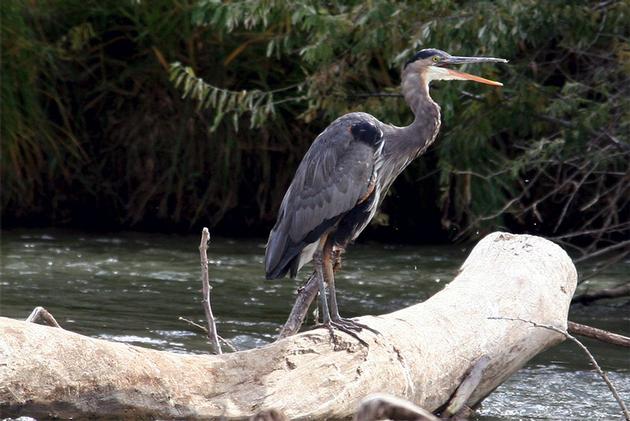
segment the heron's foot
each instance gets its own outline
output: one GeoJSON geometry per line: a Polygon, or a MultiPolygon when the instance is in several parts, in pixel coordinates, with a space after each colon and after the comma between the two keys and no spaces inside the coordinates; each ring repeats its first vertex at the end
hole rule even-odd
{"type": "Polygon", "coordinates": [[[347,329],[357,332],[359,332],[364,329],[369,331],[377,335],[381,335],[382,334],[378,331],[362,323],[349,319],[343,318],[339,316],[334,317],[333,315],[332,322],[342,325],[347,329]]]}
{"type": "Polygon", "coordinates": [[[319,326],[325,327],[329,330],[333,343],[337,346],[337,340],[335,334],[335,329],[343,332],[355,338],[359,342],[366,347],[369,347],[369,344],[360,337],[356,332],[360,331],[361,329],[356,330],[351,329],[344,324],[331,320],[328,321],[319,326]]]}

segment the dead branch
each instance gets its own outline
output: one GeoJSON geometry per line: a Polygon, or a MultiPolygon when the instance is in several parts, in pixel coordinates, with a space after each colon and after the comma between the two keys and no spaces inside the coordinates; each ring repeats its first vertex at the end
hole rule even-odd
{"type": "Polygon", "coordinates": [[[388,419],[395,420],[437,421],[440,421],[440,419],[424,409],[404,399],[389,395],[383,394],[375,394],[366,398],[360,404],[355,419],[357,421],[371,421],[388,419]]]}
{"type": "MultiPolygon", "coordinates": [[[[593,228],[591,229],[585,229],[580,231],[576,230],[572,231],[571,233],[567,233],[560,236],[550,237],[546,237],[549,239],[557,242],[581,236],[588,236],[596,233],[600,231],[600,228],[593,228]]],[[[630,230],[630,221],[622,223],[616,224],[608,227],[609,229],[621,232],[625,231],[630,230]]]]}
{"type": "Polygon", "coordinates": [[[624,252],[621,252],[612,256],[603,262],[597,263],[595,267],[587,274],[580,277],[578,281],[578,285],[588,280],[597,276],[602,272],[612,266],[618,263],[624,259],[630,254],[630,248],[624,252]]]}
{"type": "Polygon", "coordinates": [[[208,335],[214,354],[222,354],[221,346],[219,341],[214,318],[211,307],[210,296],[211,287],[209,284],[207,246],[210,236],[208,229],[204,227],[202,231],[202,236],[199,248],[200,253],[201,267],[202,293],[203,295],[202,302],[208,326],[207,329],[208,335]]]}
{"type": "Polygon", "coordinates": [[[611,288],[600,289],[595,291],[583,293],[574,297],[571,302],[572,305],[578,303],[586,305],[598,300],[605,299],[625,297],[630,297],[630,282],[611,288]]]}
{"type": "Polygon", "coordinates": [[[466,403],[481,381],[485,369],[490,362],[490,358],[486,354],[477,360],[456,391],[443,414],[443,417],[456,417],[467,408],[466,403]]]}
{"type": "Polygon", "coordinates": [[[307,281],[302,287],[298,289],[298,294],[289,316],[278,336],[278,340],[288,337],[298,332],[303,323],[309,308],[317,293],[318,289],[318,284],[316,274],[314,271],[307,281]]]}
{"type": "Polygon", "coordinates": [[[497,317],[490,317],[489,319],[499,320],[518,321],[530,324],[534,326],[560,333],[580,347],[588,357],[591,363],[597,372],[602,378],[607,385],[613,396],[619,405],[626,420],[626,421],[630,421],[630,414],[625,403],[619,394],[616,388],[610,380],[605,372],[601,368],[592,354],[585,345],[565,330],[549,325],[536,323],[532,321],[519,318],[497,317]]]}
{"type": "Polygon", "coordinates": [[[587,337],[611,344],[630,348],[630,337],[625,336],[589,326],[569,321],[567,330],[570,334],[587,337]]]}
{"type": "Polygon", "coordinates": [[[561,214],[557,220],[554,228],[552,233],[556,233],[561,225],[571,204],[582,186],[596,168],[598,166],[594,163],[591,167],[584,175],[574,186],[573,191],[566,201],[563,207],[561,214]]]}
{"type": "Polygon", "coordinates": [[[189,319],[179,316],[178,319],[179,320],[186,322],[192,326],[196,327],[197,328],[207,334],[208,333],[208,329],[205,327],[189,319]]]}
{"type": "Polygon", "coordinates": [[[47,325],[53,327],[61,328],[61,327],[53,316],[44,307],[40,306],[34,308],[30,315],[27,317],[26,322],[30,322],[35,323],[41,322],[41,324],[47,325]]]}
{"type": "MultiPolygon", "coordinates": [[[[191,325],[201,330],[205,333],[208,334],[208,329],[205,327],[189,319],[188,319],[181,316],[177,319],[186,322],[191,325]]],[[[218,339],[225,345],[233,352],[238,352],[238,349],[228,340],[224,338],[219,335],[217,335],[218,339]]]]}
{"type": "Polygon", "coordinates": [[[630,239],[625,241],[621,242],[599,249],[596,251],[580,257],[574,260],[575,263],[577,263],[599,256],[606,254],[614,250],[622,249],[630,246],[630,239]]]}
{"type": "MultiPolygon", "coordinates": [[[[455,239],[467,237],[485,221],[509,214],[520,223],[527,223],[529,217],[541,222],[540,229],[552,234],[559,233],[552,239],[575,249],[579,254],[575,264],[604,254],[627,255],[630,250],[630,242],[622,240],[630,227],[623,211],[630,204],[630,170],[622,170],[613,163],[627,161],[630,157],[630,145],[620,145],[620,139],[603,131],[594,134],[586,153],[564,157],[550,149],[551,154],[541,154],[529,145],[513,145],[522,152],[524,164],[520,169],[524,180],[513,180],[506,190],[515,192],[506,197],[503,202],[487,213],[476,214],[467,208],[470,200],[462,199],[464,211],[450,216],[450,195],[445,198],[443,223],[459,226],[455,239]],[[577,216],[582,221],[568,232],[564,232],[567,220],[575,221],[577,216]],[[557,209],[556,216],[547,215],[543,218],[541,211],[542,206],[557,209]]],[[[502,183],[495,175],[505,170],[505,166],[499,166],[497,171],[480,174],[471,172],[477,183],[490,183],[493,188],[503,188],[502,183]]],[[[452,193],[456,199],[470,193],[466,190],[452,193]]],[[[463,175],[470,171],[454,168],[452,174],[463,175]]],[[[562,130],[555,134],[550,134],[549,139],[562,138],[562,130]]],[[[564,127],[571,127],[574,123],[562,121],[564,127]]]]}

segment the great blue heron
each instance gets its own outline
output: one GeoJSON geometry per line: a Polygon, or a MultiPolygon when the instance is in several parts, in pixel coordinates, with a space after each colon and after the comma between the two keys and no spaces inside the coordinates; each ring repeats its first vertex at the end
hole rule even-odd
{"type": "Polygon", "coordinates": [[[302,266],[313,259],[318,280],[323,323],[330,328],[334,327],[358,337],[353,332],[367,326],[340,317],[336,297],[333,267],[348,244],[359,236],[375,214],[380,202],[395,179],[407,165],[426,150],[436,138],[440,125],[440,108],[429,95],[429,83],[434,80],[469,80],[502,87],[501,83],[451,69],[449,65],[490,62],[508,62],[504,59],[485,57],[457,57],[436,49],[423,49],[415,54],[405,65],[402,72],[402,94],[416,117],[411,125],[403,127],[382,123],[370,114],[359,112],[350,113],[336,119],[314,141],[301,162],[280,206],[276,223],[270,233],[266,249],[265,261],[266,279],[282,278],[289,272],[293,278],[302,266]],[[330,311],[326,297],[325,282],[329,285],[330,311]]]}

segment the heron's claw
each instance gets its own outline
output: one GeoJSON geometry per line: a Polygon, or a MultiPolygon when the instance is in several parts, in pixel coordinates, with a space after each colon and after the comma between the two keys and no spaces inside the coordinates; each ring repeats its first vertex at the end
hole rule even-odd
{"type": "Polygon", "coordinates": [[[381,336],[380,332],[366,325],[350,319],[345,319],[340,317],[336,317],[323,323],[321,326],[327,327],[331,335],[332,341],[337,344],[336,338],[334,333],[334,329],[344,332],[353,337],[363,345],[369,347],[368,343],[361,338],[357,333],[364,329],[381,336]]]}
{"type": "Polygon", "coordinates": [[[347,319],[340,317],[336,317],[331,319],[334,323],[342,325],[346,328],[353,331],[359,332],[364,329],[368,330],[375,334],[380,335],[382,334],[378,331],[362,323],[357,322],[351,319],[347,319]]]}
{"type": "Polygon", "coordinates": [[[330,320],[327,322],[325,322],[320,326],[327,327],[330,333],[333,342],[336,346],[337,342],[334,330],[335,329],[339,330],[353,337],[359,342],[366,347],[369,347],[369,344],[360,337],[356,332],[361,330],[361,328],[357,329],[352,329],[344,324],[337,321],[330,320]]]}

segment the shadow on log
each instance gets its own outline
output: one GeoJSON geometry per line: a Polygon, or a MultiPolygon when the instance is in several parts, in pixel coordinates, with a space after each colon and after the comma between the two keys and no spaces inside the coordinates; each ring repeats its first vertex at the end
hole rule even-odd
{"type": "Polygon", "coordinates": [[[489,361],[465,406],[473,407],[536,354],[562,341],[563,335],[547,329],[537,329],[525,323],[494,320],[498,317],[525,319],[566,330],[568,308],[576,283],[576,270],[569,257],[560,247],[539,237],[494,233],[480,241],[462,266],[456,278],[441,291],[426,301],[386,315],[361,317],[357,320],[383,333],[379,336],[365,330],[359,334],[370,346],[363,346],[351,337],[339,332],[335,346],[327,329],[317,329],[295,335],[257,349],[222,355],[185,355],[99,340],[63,330],[0,317],[0,412],[9,416],[25,415],[70,417],[103,416],[118,418],[248,417],[264,410],[277,409],[288,417],[343,418],[352,416],[363,398],[374,393],[386,393],[407,399],[431,412],[445,407],[475,363],[484,356],[489,361]]]}

